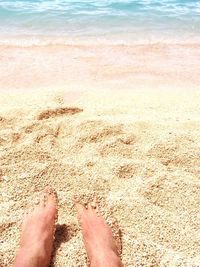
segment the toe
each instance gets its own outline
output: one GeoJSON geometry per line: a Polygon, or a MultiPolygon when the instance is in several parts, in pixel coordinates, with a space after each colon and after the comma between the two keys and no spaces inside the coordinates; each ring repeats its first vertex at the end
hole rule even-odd
{"type": "Polygon", "coordinates": [[[42,208],[45,207],[45,202],[46,194],[47,193],[43,192],[40,197],[39,205],[38,206],[42,208]]]}
{"type": "Polygon", "coordinates": [[[56,214],[57,210],[57,195],[55,191],[55,190],[48,186],[49,187],[46,187],[44,191],[46,195],[46,207],[52,211],[53,214],[54,212],[54,216],[56,214]]]}
{"type": "Polygon", "coordinates": [[[77,202],[75,203],[78,215],[79,218],[83,216],[82,215],[86,212],[86,208],[81,204],[77,202]]]}
{"type": "Polygon", "coordinates": [[[96,196],[95,196],[92,202],[88,204],[88,210],[91,210],[89,211],[94,212],[98,214],[99,212],[99,208],[96,196]]]}
{"type": "Polygon", "coordinates": [[[93,212],[93,208],[92,203],[89,203],[87,207],[88,209],[88,211],[93,212]]]}
{"type": "Polygon", "coordinates": [[[24,211],[21,224],[21,229],[25,223],[26,224],[27,221],[30,216],[30,212],[31,211],[27,210],[25,211],[24,211]]]}

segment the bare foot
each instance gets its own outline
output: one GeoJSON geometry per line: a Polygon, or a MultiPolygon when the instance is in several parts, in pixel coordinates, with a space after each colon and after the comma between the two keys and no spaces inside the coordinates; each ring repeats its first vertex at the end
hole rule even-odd
{"type": "Polygon", "coordinates": [[[82,205],[80,203],[76,203],[78,213],[78,217],[81,224],[84,242],[91,267],[122,267],[123,265],[118,254],[117,247],[112,234],[111,228],[107,224],[103,217],[99,214],[97,209],[96,212],[90,203],[87,209],[82,205]]]}
{"type": "Polygon", "coordinates": [[[56,195],[50,187],[45,188],[43,196],[42,195],[39,205],[33,210],[32,214],[28,214],[25,218],[22,224],[21,236],[20,243],[20,248],[18,252],[15,260],[12,267],[45,267],[49,265],[50,260],[52,251],[54,235],[55,225],[55,221],[57,213],[56,200],[56,195]]]}

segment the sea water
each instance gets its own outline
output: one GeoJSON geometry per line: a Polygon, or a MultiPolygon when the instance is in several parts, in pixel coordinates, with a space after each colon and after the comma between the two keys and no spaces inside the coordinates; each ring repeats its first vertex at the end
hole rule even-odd
{"type": "Polygon", "coordinates": [[[189,42],[199,41],[200,37],[200,0],[99,0],[0,0],[0,44],[9,44],[17,42],[22,45],[28,44],[57,43],[63,43],[80,42],[80,40],[87,42],[108,42],[117,43],[140,42],[174,41],[189,42]]]}

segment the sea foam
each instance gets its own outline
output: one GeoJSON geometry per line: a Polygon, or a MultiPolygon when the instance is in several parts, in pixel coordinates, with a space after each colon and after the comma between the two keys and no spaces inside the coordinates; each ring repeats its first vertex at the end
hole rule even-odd
{"type": "Polygon", "coordinates": [[[92,39],[99,38],[119,43],[133,41],[155,41],[171,39],[175,37],[184,41],[195,38],[199,35],[200,27],[200,1],[191,0],[165,0],[161,1],[157,0],[85,0],[78,1],[72,0],[17,0],[13,1],[3,0],[0,3],[0,37],[5,39],[0,41],[0,44],[12,43],[15,38],[25,36],[27,37],[28,41],[23,41],[30,43],[38,43],[53,42],[46,36],[51,36],[55,43],[60,43],[62,38],[62,43],[70,43],[69,39],[79,38],[92,39]]]}

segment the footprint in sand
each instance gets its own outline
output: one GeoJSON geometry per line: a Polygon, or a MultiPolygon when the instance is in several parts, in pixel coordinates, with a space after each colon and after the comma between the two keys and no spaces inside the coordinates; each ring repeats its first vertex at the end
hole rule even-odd
{"type": "Polygon", "coordinates": [[[155,181],[151,182],[142,189],[140,191],[143,196],[154,205],[161,207],[176,214],[181,215],[186,214],[183,216],[190,216],[191,222],[193,218],[193,222],[195,225],[195,219],[199,209],[200,203],[199,193],[200,191],[200,186],[196,184],[192,184],[191,182],[186,182],[180,178],[175,177],[168,178],[167,176],[159,178],[155,181]]]}
{"type": "Polygon", "coordinates": [[[136,175],[138,170],[138,166],[131,164],[125,164],[123,165],[122,165],[116,168],[115,171],[114,170],[116,176],[121,179],[128,179],[132,178],[136,175]]]}
{"type": "Polygon", "coordinates": [[[101,146],[108,142],[108,140],[112,140],[117,138],[117,136],[121,136],[123,133],[123,129],[121,124],[111,124],[105,121],[86,121],[77,126],[76,132],[80,133],[78,134],[79,137],[73,147],[73,149],[77,154],[77,150],[79,150],[85,146],[86,145],[91,145],[96,147],[96,145],[101,146]]]}
{"type": "Polygon", "coordinates": [[[72,108],[63,108],[49,109],[41,112],[37,117],[38,120],[42,120],[52,118],[59,116],[68,115],[73,115],[77,113],[83,112],[83,109],[77,108],[76,107],[74,108],[70,107],[72,108]]]}
{"type": "Polygon", "coordinates": [[[175,168],[176,167],[180,168],[184,168],[187,171],[194,173],[198,172],[198,171],[200,167],[200,149],[199,145],[195,140],[195,138],[188,136],[178,136],[169,139],[164,142],[155,144],[148,152],[148,156],[153,157],[159,160],[163,165],[175,168]]]}
{"type": "Polygon", "coordinates": [[[133,158],[134,155],[135,157],[136,151],[136,150],[134,146],[136,142],[136,138],[134,137],[132,138],[119,138],[116,140],[112,142],[108,143],[101,148],[99,152],[102,157],[113,156],[119,156],[119,155],[125,158],[133,158]]]}
{"type": "Polygon", "coordinates": [[[81,123],[78,130],[81,135],[80,139],[79,140],[80,142],[93,143],[103,142],[104,141],[115,136],[117,136],[123,133],[122,125],[120,124],[113,125],[105,121],[87,121],[82,123],[81,123]]]}
{"type": "Polygon", "coordinates": [[[60,133],[61,125],[59,124],[54,123],[49,125],[49,122],[47,122],[39,121],[41,122],[33,123],[23,128],[23,131],[26,137],[30,140],[30,139],[34,141],[34,143],[42,143],[44,142],[47,146],[51,148],[55,145],[57,144],[57,139],[60,133]]]}

